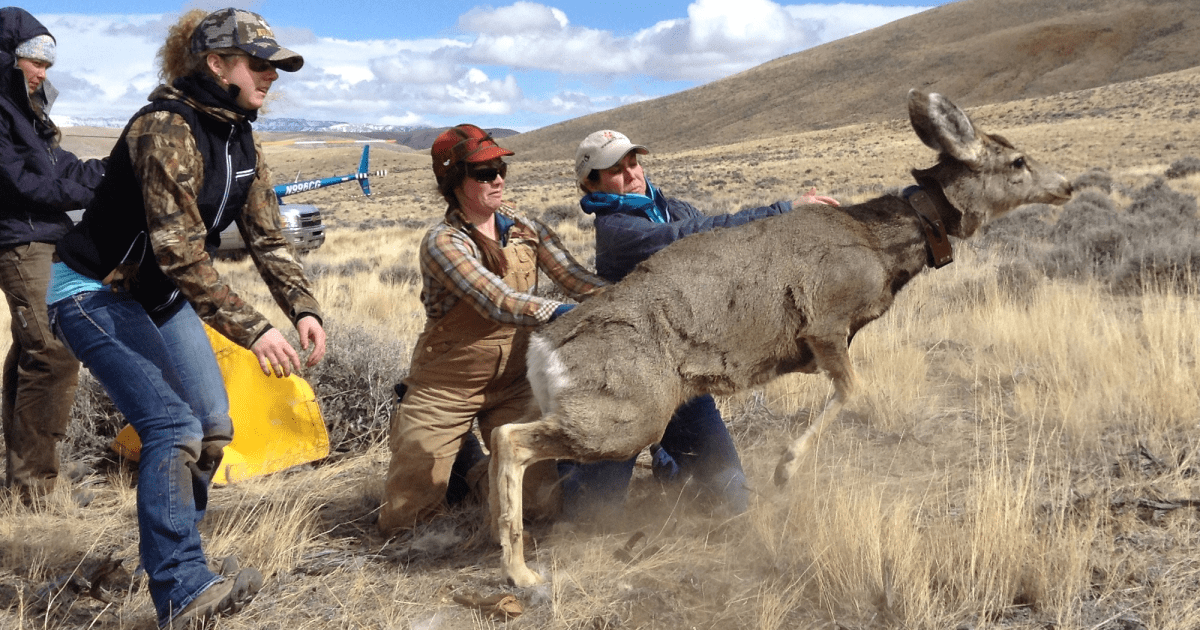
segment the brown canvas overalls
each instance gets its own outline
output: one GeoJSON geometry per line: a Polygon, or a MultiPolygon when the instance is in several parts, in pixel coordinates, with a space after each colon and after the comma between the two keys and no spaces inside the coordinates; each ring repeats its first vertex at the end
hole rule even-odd
{"type": "MultiPolygon", "coordinates": [[[[478,420],[485,445],[491,451],[491,431],[495,427],[521,419],[535,403],[526,375],[525,356],[530,329],[492,321],[478,312],[463,298],[441,320],[429,320],[417,343],[409,375],[404,380],[409,389],[392,414],[389,439],[391,457],[378,524],[386,535],[412,526],[442,506],[455,457],[474,419],[478,420]]],[[[535,510],[527,514],[551,516],[558,504],[556,463],[549,461],[532,465],[526,475],[526,504],[535,510]]],[[[531,292],[537,285],[536,253],[531,243],[514,236],[503,251],[509,267],[503,282],[518,292],[531,292]]],[[[472,470],[479,474],[486,470],[486,462],[472,470]]]]}

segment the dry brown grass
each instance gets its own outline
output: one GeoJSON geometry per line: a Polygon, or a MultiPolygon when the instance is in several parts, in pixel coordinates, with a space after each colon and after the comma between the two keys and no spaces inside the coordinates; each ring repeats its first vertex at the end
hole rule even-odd
{"type": "MultiPolygon", "coordinates": [[[[381,539],[373,525],[388,456],[384,439],[390,385],[401,377],[421,325],[414,247],[424,227],[441,215],[425,156],[375,150],[373,163],[394,173],[373,183],[377,195],[366,200],[344,185],[305,196],[330,210],[328,245],[306,258],[328,312],[332,364],[309,375],[318,385],[339,384],[322,402],[334,433],[359,425],[369,436],[323,464],[215,490],[203,531],[212,558],[233,554],[269,575],[265,589],[248,611],[221,621],[220,628],[547,628],[581,630],[612,628],[950,628],[1185,629],[1200,626],[1200,529],[1196,520],[1200,297],[1195,287],[1116,296],[1097,279],[1033,279],[1016,287],[999,281],[1013,254],[960,246],[955,264],[914,280],[887,314],[857,335],[852,348],[862,392],[825,434],[790,487],[777,491],[769,480],[780,446],[798,433],[830,392],[825,378],[797,375],[720,402],[757,495],[747,514],[720,519],[640,471],[631,490],[630,509],[620,522],[534,528],[530,564],[551,578],[550,585],[516,591],[526,614],[505,624],[454,602],[455,594],[509,591],[499,580],[499,549],[486,541],[479,507],[458,508],[397,539],[381,539]],[[351,375],[372,393],[346,395],[351,375]]],[[[61,491],[37,509],[0,502],[0,626],[18,628],[151,628],[153,614],[139,577],[129,575],[137,561],[132,476],[120,465],[102,465],[86,482],[98,498],[80,509],[61,491]],[[125,564],[106,585],[115,599],[108,605],[60,585],[75,571],[86,577],[109,554],[125,564]]],[[[1184,155],[1200,155],[1200,129],[1183,96],[1197,89],[1196,70],[1091,92],[977,108],[970,112],[986,129],[1003,133],[1071,177],[1100,166],[1121,186],[1110,195],[1118,206],[1184,155]]],[[[680,153],[653,154],[647,171],[668,192],[726,211],[795,194],[811,184],[852,202],[907,183],[906,171],[933,159],[901,121],[888,121],[680,153]]],[[[512,195],[529,214],[558,213],[577,202],[567,161],[518,161],[510,173],[512,195]]],[[[353,152],[272,146],[276,173],[305,168],[304,177],[341,173],[356,162],[353,152]]],[[[278,317],[247,262],[222,262],[222,270],[266,312],[278,317]]],[[[589,223],[570,216],[556,225],[582,260],[591,257],[589,223]]],[[[1200,178],[1171,180],[1176,191],[1200,193],[1200,178]]]]}

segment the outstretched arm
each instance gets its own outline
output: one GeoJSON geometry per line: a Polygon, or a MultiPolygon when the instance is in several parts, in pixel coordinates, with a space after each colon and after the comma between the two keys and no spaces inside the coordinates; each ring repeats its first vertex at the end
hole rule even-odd
{"type": "Polygon", "coordinates": [[[610,214],[596,219],[596,263],[598,274],[610,281],[619,281],[639,263],[672,243],[689,235],[706,232],[719,228],[732,227],[787,212],[793,208],[790,201],[781,201],[768,206],[745,209],[735,213],[708,215],[682,200],[671,198],[666,201],[671,220],[666,223],[657,223],[644,216],[621,213],[610,214]]]}
{"type": "Polygon", "coordinates": [[[811,187],[809,191],[793,202],[793,206],[812,204],[824,204],[837,207],[841,204],[835,199],[829,196],[817,195],[815,187],[811,187]]]}
{"type": "Polygon", "coordinates": [[[19,202],[26,211],[46,214],[81,208],[89,203],[103,175],[104,166],[101,160],[80,160],[73,154],[59,148],[44,147],[41,158],[26,156],[26,150],[40,151],[37,147],[17,146],[12,139],[14,122],[6,116],[0,116],[0,190],[4,191],[6,203],[19,202]]]}

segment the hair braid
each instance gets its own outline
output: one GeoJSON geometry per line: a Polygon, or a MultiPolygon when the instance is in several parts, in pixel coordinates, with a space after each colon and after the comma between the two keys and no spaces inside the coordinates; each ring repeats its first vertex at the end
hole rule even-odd
{"type": "Polygon", "coordinates": [[[507,259],[504,254],[502,249],[497,241],[481,233],[475,225],[468,221],[455,200],[448,208],[446,214],[447,218],[456,217],[465,227],[471,240],[475,243],[485,267],[500,277],[504,277],[508,269],[507,259]]]}

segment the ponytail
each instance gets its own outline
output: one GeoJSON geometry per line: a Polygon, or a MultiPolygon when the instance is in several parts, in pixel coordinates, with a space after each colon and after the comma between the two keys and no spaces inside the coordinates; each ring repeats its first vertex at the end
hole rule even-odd
{"type": "Polygon", "coordinates": [[[498,242],[482,234],[473,224],[467,223],[469,236],[479,249],[485,267],[503,279],[507,271],[507,260],[498,242]]]}
{"type": "Polygon", "coordinates": [[[190,47],[191,38],[195,29],[209,13],[200,9],[193,9],[181,15],[168,31],[168,36],[156,56],[160,64],[159,77],[165,82],[169,84],[178,78],[200,73],[206,70],[205,60],[207,53],[192,53],[190,47]]]}

